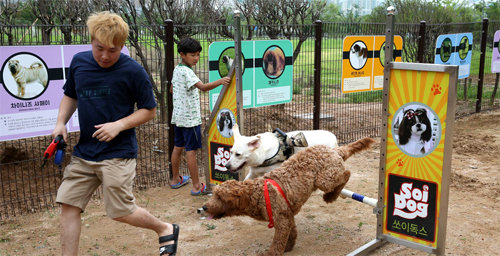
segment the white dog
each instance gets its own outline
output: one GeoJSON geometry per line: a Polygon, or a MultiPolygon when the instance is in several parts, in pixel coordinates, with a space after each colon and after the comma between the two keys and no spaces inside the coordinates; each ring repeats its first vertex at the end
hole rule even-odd
{"type": "Polygon", "coordinates": [[[29,67],[25,67],[20,64],[18,60],[14,59],[8,60],[8,67],[12,75],[16,82],[18,87],[18,91],[17,95],[24,98],[26,84],[33,82],[38,81],[45,87],[47,86],[48,76],[47,71],[42,63],[38,61],[33,62],[29,67]]]}
{"type": "Polygon", "coordinates": [[[304,146],[325,145],[334,148],[339,146],[335,135],[329,131],[319,130],[295,131],[284,134],[277,132],[272,133],[270,132],[261,133],[254,136],[244,136],[240,134],[238,124],[233,125],[234,143],[231,149],[231,155],[226,165],[227,169],[232,172],[236,172],[245,168],[249,169],[245,180],[259,177],[281,165],[283,161],[290,157],[293,153],[305,148],[304,146]]]}

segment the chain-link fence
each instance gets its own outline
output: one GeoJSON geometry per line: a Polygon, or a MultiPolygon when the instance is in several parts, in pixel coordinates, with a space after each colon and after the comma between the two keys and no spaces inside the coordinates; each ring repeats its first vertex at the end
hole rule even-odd
{"type": "MultiPolygon", "coordinates": [[[[316,128],[328,130],[336,134],[341,145],[366,136],[380,136],[382,120],[382,91],[374,91],[343,94],[341,90],[343,38],[349,35],[384,35],[385,24],[357,23],[318,23],[309,25],[289,25],[284,33],[279,33],[271,39],[290,39],[294,47],[293,80],[293,97],[290,103],[244,110],[245,122],[243,134],[250,135],[279,128],[285,131],[316,128]],[[315,61],[320,56],[321,61],[315,61]]],[[[141,189],[167,185],[169,178],[169,153],[168,92],[169,63],[176,64],[181,60],[176,53],[170,58],[168,53],[174,49],[177,38],[172,41],[159,37],[155,31],[168,31],[166,27],[131,26],[131,36],[126,44],[132,57],[145,67],[155,87],[155,94],[159,103],[158,114],[155,120],[136,128],[139,146],[135,187],[141,189]]],[[[457,92],[457,116],[473,113],[479,110],[495,109],[500,107],[499,95],[494,93],[498,80],[497,74],[491,73],[491,54],[494,49],[493,34],[500,29],[500,21],[490,21],[487,25],[487,33],[483,36],[484,22],[456,24],[396,24],[394,34],[403,37],[402,61],[432,63],[434,58],[435,44],[438,35],[467,32],[473,32],[473,59],[469,78],[460,80],[457,92]],[[480,59],[484,59],[484,74],[481,79],[480,59]],[[481,51],[481,41],[485,38],[486,51],[481,51]]],[[[52,139],[48,136],[0,142],[0,219],[27,213],[40,211],[55,206],[55,196],[63,172],[51,163],[41,168],[43,152],[52,139]]],[[[234,28],[204,25],[188,26],[174,26],[173,29],[189,30],[193,37],[202,43],[203,51],[201,58],[194,70],[202,81],[208,82],[208,48],[211,42],[233,40],[229,35],[234,32],[234,28]]],[[[0,25],[0,45],[40,45],[46,43],[42,41],[41,31],[49,28],[44,26],[10,26],[0,25]]],[[[51,28],[50,44],[89,44],[88,33],[85,26],[56,26],[51,28]]],[[[266,25],[244,25],[241,29],[243,39],[269,40],[268,33],[273,27],[266,25]]],[[[203,128],[210,114],[208,93],[201,92],[203,128]]],[[[78,137],[78,132],[71,133],[65,159],[66,164],[78,137]]],[[[203,159],[203,154],[199,152],[200,175],[204,176],[206,163],[203,159]]],[[[182,165],[181,173],[188,173],[186,166],[182,165]]]]}

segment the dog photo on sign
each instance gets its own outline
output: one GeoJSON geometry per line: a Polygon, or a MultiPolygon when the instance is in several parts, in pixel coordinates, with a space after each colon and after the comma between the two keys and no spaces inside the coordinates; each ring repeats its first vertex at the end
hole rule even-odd
{"type": "Polygon", "coordinates": [[[285,55],[283,51],[280,47],[276,46],[271,46],[264,52],[263,59],[263,70],[267,77],[271,78],[275,78],[280,77],[285,68],[285,55]]]}
{"type": "Polygon", "coordinates": [[[351,64],[354,69],[361,69],[365,64],[367,60],[368,56],[368,51],[366,46],[363,42],[359,41],[355,43],[351,46],[351,48],[349,58],[351,64]]]}
{"type": "Polygon", "coordinates": [[[3,80],[6,88],[10,94],[18,98],[28,99],[37,97],[39,95],[46,89],[48,82],[48,74],[47,69],[41,60],[35,56],[28,54],[20,54],[8,59],[3,69],[3,80]]]}
{"type": "Polygon", "coordinates": [[[234,124],[235,124],[235,119],[232,113],[229,109],[221,109],[217,115],[217,117],[216,121],[218,130],[223,137],[228,138],[232,137],[233,133],[232,129],[234,124]]]}
{"type": "Polygon", "coordinates": [[[418,105],[413,105],[411,106],[406,106],[401,108],[397,114],[397,120],[394,125],[393,129],[394,129],[393,133],[399,147],[403,152],[412,156],[423,156],[433,151],[436,139],[439,133],[438,130],[438,121],[432,112],[424,106],[418,105]]]}

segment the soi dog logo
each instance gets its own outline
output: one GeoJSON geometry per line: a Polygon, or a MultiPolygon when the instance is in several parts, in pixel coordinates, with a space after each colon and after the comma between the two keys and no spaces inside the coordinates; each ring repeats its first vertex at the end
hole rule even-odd
{"type": "Polygon", "coordinates": [[[216,170],[223,171],[227,171],[227,169],[225,166],[230,157],[230,153],[229,151],[224,149],[224,147],[221,147],[217,148],[217,154],[214,155],[215,164],[214,169],[216,170]]]}
{"type": "Polygon", "coordinates": [[[413,188],[413,183],[402,183],[399,194],[394,193],[395,202],[393,215],[398,216],[407,219],[415,219],[417,216],[423,218],[427,218],[428,214],[429,185],[423,185],[422,189],[417,188],[413,188]]]}

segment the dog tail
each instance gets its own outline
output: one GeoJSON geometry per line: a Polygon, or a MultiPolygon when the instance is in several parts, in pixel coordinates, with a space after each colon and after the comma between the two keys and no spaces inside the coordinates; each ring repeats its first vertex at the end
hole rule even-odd
{"type": "Polygon", "coordinates": [[[30,66],[30,68],[39,68],[43,67],[43,64],[41,63],[42,62],[37,61],[33,62],[30,66]]]}
{"type": "Polygon", "coordinates": [[[371,138],[367,137],[362,139],[361,139],[344,146],[336,148],[336,150],[343,159],[344,161],[354,154],[367,149],[371,147],[375,142],[375,140],[371,138]]]}

